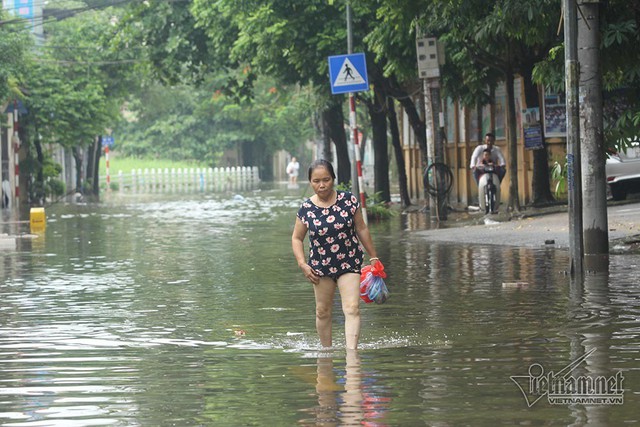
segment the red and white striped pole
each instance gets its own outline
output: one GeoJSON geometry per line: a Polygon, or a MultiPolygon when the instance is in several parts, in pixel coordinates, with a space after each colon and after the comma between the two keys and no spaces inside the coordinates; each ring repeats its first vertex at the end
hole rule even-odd
{"type": "Polygon", "coordinates": [[[18,103],[15,99],[14,99],[13,124],[13,132],[12,141],[14,145],[14,164],[15,168],[14,172],[15,176],[14,180],[15,184],[15,206],[19,208],[20,189],[19,178],[20,174],[19,165],[19,150],[20,146],[19,133],[18,103]]]}
{"type": "Polygon", "coordinates": [[[106,177],[107,191],[110,191],[110,181],[111,183],[110,176],[110,172],[109,151],[109,145],[105,146],[105,157],[106,173],[106,177]]]}
{"type": "MultiPolygon", "coordinates": [[[[359,192],[362,213],[366,224],[368,220],[366,209],[366,200],[364,192],[364,181],[362,175],[362,171],[361,158],[359,144],[359,138],[356,121],[355,97],[353,92],[349,92],[350,111],[349,118],[355,150],[355,156],[357,176],[357,185],[359,192]]],[[[347,46],[348,54],[353,54],[352,20],[352,14],[350,2],[351,1],[347,0],[346,7],[347,39],[347,46]]]]}
{"type": "Polygon", "coordinates": [[[359,193],[362,212],[365,223],[368,223],[368,220],[366,208],[366,199],[364,189],[364,184],[359,143],[359,138],[356,120],[355,97],[353,93],[349,93],[350,111],[349,118],[355,150],[355,156],[357,175],[359,193]]]}

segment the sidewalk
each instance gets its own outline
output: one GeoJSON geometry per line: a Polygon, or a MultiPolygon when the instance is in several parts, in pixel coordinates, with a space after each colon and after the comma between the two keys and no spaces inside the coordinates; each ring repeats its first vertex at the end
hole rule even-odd
{"type": "MultiPolygon", "coordinates": [[[[453,214],[442,224],[443,228],[420,231],[416,234],[430,241],[476,244],[488,244],[533,247],[569,248],[569,217],[566,205],[540,209],[528,208],[516,217],[508,214],[501,214],[485,216],[480,213],[472,214],[453,214]]],[[[608,206],[608,216],[610,247],[610,253],[640,253],[640,202],[608,206]]]]}

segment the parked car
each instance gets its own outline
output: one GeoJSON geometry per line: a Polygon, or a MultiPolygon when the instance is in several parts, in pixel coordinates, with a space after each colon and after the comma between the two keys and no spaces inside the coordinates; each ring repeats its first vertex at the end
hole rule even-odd
{"type": "Polygon", "coordinates": [[[606,177],[612,198],[615,200],[624,200],[628,193],[633,193],[640,192],[640,142],[634,142],[629,145],[625,152],[609,152],[606,162],[606,177]]]}

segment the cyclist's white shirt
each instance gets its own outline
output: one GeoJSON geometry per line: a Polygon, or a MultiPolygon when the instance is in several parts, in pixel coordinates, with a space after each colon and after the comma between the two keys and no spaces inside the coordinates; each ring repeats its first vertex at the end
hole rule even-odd
{"type": "MultiPolygon", "coordinates": [[[[472,154],[470,164],[470,168],[479,166],[482,162],[482,154],[485,149],[489,147],[487,144],[479,144],[474,150],[472,154]]],[[[493,145],[491,152],[491,158],[493,163],[499,166],[506,166],[506,162],[503,154],[500,148],[495,145],[493,145]]]]}

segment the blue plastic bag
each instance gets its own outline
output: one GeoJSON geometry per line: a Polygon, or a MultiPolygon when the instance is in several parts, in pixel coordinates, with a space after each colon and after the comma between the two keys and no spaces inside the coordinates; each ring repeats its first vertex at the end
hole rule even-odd
{"type": "Polygon", "coordinates": [[[380,261],[378,261],[372,266],[365,266],[361,272],[360,295],[362,300],[366,303],[374,302],[378,304],[382,304],[389,298],[389,291],[384,281],[386,274],[384,271],[384,267],[380,261]]]}

